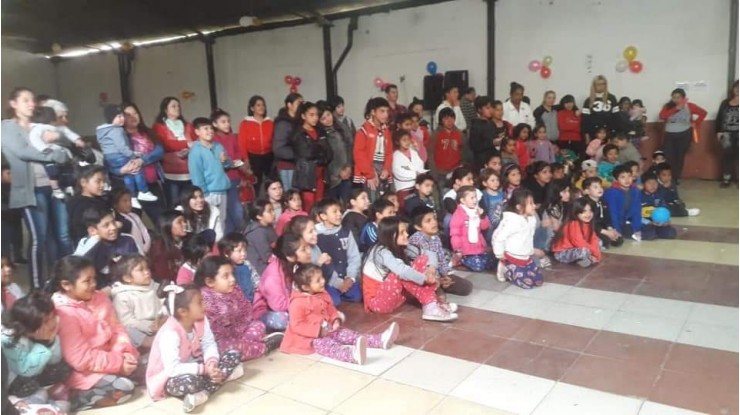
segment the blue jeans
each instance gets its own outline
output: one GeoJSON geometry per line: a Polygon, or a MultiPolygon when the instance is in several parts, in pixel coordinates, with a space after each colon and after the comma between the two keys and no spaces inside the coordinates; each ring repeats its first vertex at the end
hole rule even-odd
{"type": "Polygon", "coordinates": [[[244,226],[244,211],[240,202],[239,193],[239,189],[240,179],[231,179],[231,186],[227,194],[227,203],[226,207],[227,211],[225,227],[225,233],[236,232],[241,232],[244,226]]]}
{"type": "Polygon", "coordinates": [[[327,293],[329,294],[335,307],[340,305],[342,300],[350,302],[362,302],[362,289],[360,283],[356,282],[348,291],[342,294],[339,290],[331,286],[327,285],[326,288],[327,293]]]}
{"type": "MultiPolygon", "coordinates": [[[[125,186],[131,193],[134,198],[137,196],[138,192],[149,192],[148,186],[144,174],[143,170],[139,170],[139,172],[134,174],[125,174],[120,176],[125,186]]],[[[111,174],[114,169],[119,170],[131,160],[131,157],[119,156],[105,156],[105,162],[108,166],[111,174]]]]}
{"type": "Polygon", "coordinates": [[[284,190],[286,191],[292,188],[293,178],[295,171],[296,170],[280,170],[278,171],[280,180],[282,184],[284,190]]]}
{"type": "Polygon", "coordinates": [[[192,185],[191,180],[182,181],[165,179],[164,187],[167,198],[168,206],[169,208],[173,208],[177,207],[180,203],[180,195],[183,190],[188,187],[192,185]]]}

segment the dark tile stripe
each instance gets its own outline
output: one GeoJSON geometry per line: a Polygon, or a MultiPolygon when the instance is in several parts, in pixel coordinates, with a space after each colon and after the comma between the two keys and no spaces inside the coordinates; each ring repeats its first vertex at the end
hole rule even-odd
{"type": "Polygon", "coordinates": [[[674,225],[678,232],[677,239],[682,240],[724,243],[736,244],[740,243],[739,233],[737,228],[725,228],[698,226],[688,226],[674,225]]]}
{"type": "Polygon", "coordinates": [[[565,382],[620,395],[651,399],[656,402],[702,412],[738,414],[738,353],[685,345],[654,339],[600,330],[595,330],[460,306],[459,320],[452,323],[439,323],[422,321],[419,307],[406,305],[393,315],[376,315],[364,313],[360,304],[343,304],[340,308],[348,315],[347,327],[367,332],[381,332],[393,320],[400,325],[400,334],[397,343],[408,347],[558,381],[565,382]],[[702,387],[694,387],[697,377],[701,379],[702,387]]]}

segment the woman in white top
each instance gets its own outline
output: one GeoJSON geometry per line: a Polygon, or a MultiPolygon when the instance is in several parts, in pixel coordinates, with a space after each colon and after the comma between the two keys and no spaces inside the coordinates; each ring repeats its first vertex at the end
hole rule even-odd
{"type": "Polygon", "coordinates": [[[524,86],[515,82],[511,82],[510,87],[510,98],[504,102],[503,108],[504,110],[503,119],[513,125],[517,125],[524,122],[534,128],[535,120],[531,108],[527,103],[523,101],[524,93],[524,86]]]}
{"type": "Polygon", "coordinates": [[[435,114],[434,121],[438,121],[440,111],[444,108],[452,108],[455,114],[455,125],[461,132],[466,130],[467,126],[464,115],[460,106],[459,97],[459,90],[457,86],[448,85],[443,89],[444,101],[437,107],[435,114]]]}

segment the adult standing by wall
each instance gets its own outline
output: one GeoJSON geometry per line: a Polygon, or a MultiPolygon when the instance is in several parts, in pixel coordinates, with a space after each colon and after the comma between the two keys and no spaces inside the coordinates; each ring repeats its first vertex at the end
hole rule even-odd
{"type": "Polygon", "coordinates": [[[738,139],[739,121],[740,115],[738,109],[739,102],[738,93],[738,81],[736,80],[730,89],[727,99],[723,100],[719,108],[716,119],[716,132],[722,148],[722,181],[720,187],[725,188],[729,187],[738,158],[739,149],[738,146],[738,139]]]}
{"type": "Polygon", "coordinates": [[[284,107],[280,109],[279,113],[275,120],[272,147],[279,177],[284,189],[291,189],[295,170],[295,158],[292,145],[290,140],[299,124],[297,113],[300,106],[304,100],[301,94],[295,93],[291,93],[284,99],[284,107]]]}
{"type": "Polygon", "coordinates": [[[433,121],[438,123],[440,120],[439,115],[441,110],[445,108],[451,108],[455,115],[455,125],[457,128],[463,135],[462,158],[463,162],[472,162],[473,156],[469,144],[469,138],[467,130],[468,126],[466,122],[465,116],[462,110],[459,95],[459,91],[458,87],[452,85],[444,86],[443,93],[444,100],[438,107],[435,112],[434,120],[433,121]]]}
{"type": "Polygon", "coordinates": [[[665,128],[663,146],[664,151],[668,162],[672,168],[674,179],[677,185],[683,170],[685,156],[690,146],[692,139],[693,128],[698,128],[701,123],[705,118],[707,114],[706,110],[693,103],[689,102],[683,89],[677,88],[672,91],[671,96],[671,100],[665,104],[659,114],[659,118],[665,122],[665,128]]]}
{"type": "Polygon", "coordinates": [[[164,172],[161,165],[165,152],[157,136],[143,121],[140,110],[134,103],[129,102],[122,105],[124,117],[124,128],[130,140],[133,150],[142,154],[141,158],[133,159],[130,166],[124,166],[121,172],[126,174],[126,169],[133,171],[140,169],[144,169],[144,176],[150,191],[156,195],[158,200],[153,202],[145,202],[141,203],[144,212],[149,216],[153,223],[157,223],[166,206],[166,200],[163,185],[164,179],[164,172]]]}
{"type": "Polygon", "coordinates": [[[530,127],[534,127],[535,121],[530,105],[523,101],[524,93],[524,86],[516,82],[510,82],[510,96],[504,103],[504,112],[503,119],[514,126],[524,123],[529,125],[530,127]]]}
{"type": "Polygon", "coordinates": [[[408,111],[406,107],[398,103],[399,94],[397,85],[393,84],[387,84],[383,89],[385,97],[388,102],[390,106],[389,115],[389,123],[394,124],[397,122],[398,116],[407,112],[408,111]]]}
{"type": "Polygon", "coordinates": [[[239,149],[242,153],[242,157],[247,157],[253,173],[257,179],[255,186],[257,193],[261,189],[261,185],[265,176],[269,175],[273,162],[274,158],[272,145],[273,141],[274,123],[272,119],[266,115],[267,113],[266,103],[263,97],[258,95],[253,95],[249,101],[247,115],[240,123],[238,134],[238,145],[239,149]]]}
{"type": "Polygon", "coordinates": [[[585,135],[587,143],[594,137],[597,129],[604,127],[610,135],[614,133],[615,127],[615,114],[620,110],[615,96],[609,92],[607,79],[602,75],[598,75],[592,81],[589,98],[586,99],[581,111],[582,117],[582,133],[585,135]]]}
{"type": "Polygon", "coordinates": [[[463,91],[463,96],[460,103],[461,110],[463,114],[467,127],[470,128],[472,121],[478,116],[477,111],[475,106],[475,102],[477,95],[475,88],[469,87],[463,91]]]}
{"type": "Polygon", "coordinates": [[[545,126],[548,140],[555,143],[559,137],[558,117],[557,114],[558,109],[555,104],[556,100],[556,93],[551,90],[544,92],[542,104],[535,109],[533,113],[536,124],[540,124],[545,126]]]}
{"type": "Polygon", "coordinates": [[[159,112],[155,120],[153,127],[155,133],[161,139],[165,152],[163,159],[163,166],[165,181],[165,190],[170,208],[174,207],[179,203],[181,190],[191,185],[188,169],[187,155],[195,137],[192,125],[186,121],[182,114],[180,102],[177,98],[170,96],[164,98],[161,102],[159,112]]]}
{"type": "Polygon", "coordinates": [[[31,239],[30,252],[28,259],[30,264],[30,285],[35,288],[40,288],[44,282],[42,278],[45,261],[49,259],[47,247],[50,211],[51,189],[49,179],[41,163],[48,162],[62,163],[68,160],[65,152],[58,150],[42,153],[29,144],[30,120],[35,108],[34,93],[29,89],[20,87],[12,90],[9,101],[13,114],[13,118],[2,121],[2,150],[10,164],[12,181],[9,204],[9,208],[22,209],[24,219],[31,239]]]}

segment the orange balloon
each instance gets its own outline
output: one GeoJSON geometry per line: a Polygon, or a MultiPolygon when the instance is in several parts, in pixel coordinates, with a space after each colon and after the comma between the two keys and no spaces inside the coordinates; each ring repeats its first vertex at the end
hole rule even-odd
{"type": "Polygon", "coordinates": [[[643,69],[643,65],[640,61],[636,60],[630,61],[629,68],[632,73],[640,73],[643,69]]]}

